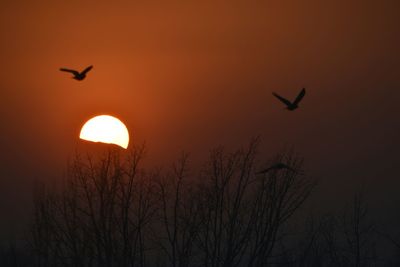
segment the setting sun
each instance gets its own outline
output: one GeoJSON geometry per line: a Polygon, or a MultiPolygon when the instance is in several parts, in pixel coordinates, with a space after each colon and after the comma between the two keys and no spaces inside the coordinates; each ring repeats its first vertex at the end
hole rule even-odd
{"type": "Polygon", "coordinates": [[[92,118],[85,123],[81,130],[80,135],[80,139],[95,142],[100,142],[110,144],[114,144],[122,147],[126,149],[128,147],[129,139],[129,134],[127,129],[125,125],[118,119],[114,117],[107,115],[101,115],[92,118]]]}

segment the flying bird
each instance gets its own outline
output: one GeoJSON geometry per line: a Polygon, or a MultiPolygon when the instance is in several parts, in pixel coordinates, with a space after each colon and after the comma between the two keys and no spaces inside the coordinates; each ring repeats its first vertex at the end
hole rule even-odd
{"type": "Polygon", "coordinates": [[[93,67],[92,65],[88,67],[81,72],[79,72],[75,70],[63,68],[60,68],[60,71],[68,72],[73,74],[74,75],[73,79],[75,79],[79,81],[83,81],[81,80],[85,79],[86,75],[93,67]]]}
{"type": "Polygon", "coordinates": [[[279,162],[280,163],[277,163],[265,169],[258,172],[256,173],[259,174],[264,174],[272,170],[278,170],[287,169],[293,172],[297,172],[294,169],[287,165],[283,163],[279,162]]]}
{"type": "Polygon", "coordinates": [[[273,95],[276,97],[286,105],[288,110],[292,111],[298,108],[298,105],[299,103],[305,95],[306,91],[305,92],[305,88],[303,88],[298,95],[294,101],[292,102],[288,100],[273,92],[273,95]]]}

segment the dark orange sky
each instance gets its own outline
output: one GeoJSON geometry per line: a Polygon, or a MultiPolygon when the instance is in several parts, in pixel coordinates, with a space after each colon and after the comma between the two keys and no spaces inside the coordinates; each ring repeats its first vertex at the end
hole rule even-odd
{"type": "Polygon", "coordinates": [[[397,152],[400,147],[399,135],[400,93],[400,22],[398,1],[209,1],[188,2],[117,1],[110,3],[71,1],[2,1],[0,5],[0,69],[0,117],[1,127],[0,214],[23,214],[14,208],[14,204],[29,200],[28,192],[32,180],[48,175],[62,174],[66,161],[76,148],[80,128],[87,119],[98,114],[113,114],[125,122],[131,134],[131,142],[138,144],[146,141],[150,157],[158,164],[173,161],[182,150],[190,151],[194,158],[201,158],[211,148],[221,144],[236,148],[246,143],[251,136],[262,135],[264,153],[268,156],[288,146],[293,146],[304,156],[313,174],[324,179],[321,188],[334,188],[327,194],[340,197],[342,187],[355,181],[369,180],[377,194],[388,196],[382,202],[391,202],[398,186],[396,168],[400,163],[397,152]],[[302,87],[307,87],[307,94],[298,111],[288,112],[271,94],[273,90],[292,99],[302,87]],[[95,65],[85,81],[77,82],[57,69],[64,67],[81,69],[91,64],[95,65]]]}

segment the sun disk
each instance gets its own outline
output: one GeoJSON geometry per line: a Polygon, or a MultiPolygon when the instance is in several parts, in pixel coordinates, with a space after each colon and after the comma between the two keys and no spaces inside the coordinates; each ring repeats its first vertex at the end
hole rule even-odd
{"type": "Polygon", "coordinates": [[[115,144],[122,147],[126,149],[129,143],[129,134],[127,129],[125,125],[118,119],[112,116],[106,115],[101,115],[92,118],[85,123],[82,128],[80,134],[80,139],[95,142],[100,142],[110,144],[115,144]]]}

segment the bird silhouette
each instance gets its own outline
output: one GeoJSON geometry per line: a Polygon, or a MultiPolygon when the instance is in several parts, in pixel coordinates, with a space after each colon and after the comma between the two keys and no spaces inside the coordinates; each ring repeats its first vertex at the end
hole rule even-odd
{"type": "Polygon", "coordinates": [[[85,79],[87,72],[89,72],[93,67],[92,65],[88,67],[81,72],[79,72],[75,70],[63,68],[60,68],[60,71],[68,72],[73,74],[74,75],[73,79],[80,81],[83,81],[81,80],[85,79]]]}
{"type": "Polygon", "coordinates": [[[303,88],[298,95],[294,101],[292,102],[288,100],[273,92],[273,95],[276,97],[287,106],[286,108],[291,111],[292,111],[298,108],[298,105],[299,103],[305,95],[306,91],[305,92],[305,88],[303,88]]]}
{"type": "Polygon", "coordinates": [[[259,174],[264,174],[272,170],[278,170],[287,169],[293,172],[297,172],[294,169],[287,165],[283,163],[279,162],[280,163],[277,163],[265,169],[258,172],[256,173],[259,174]]]}

